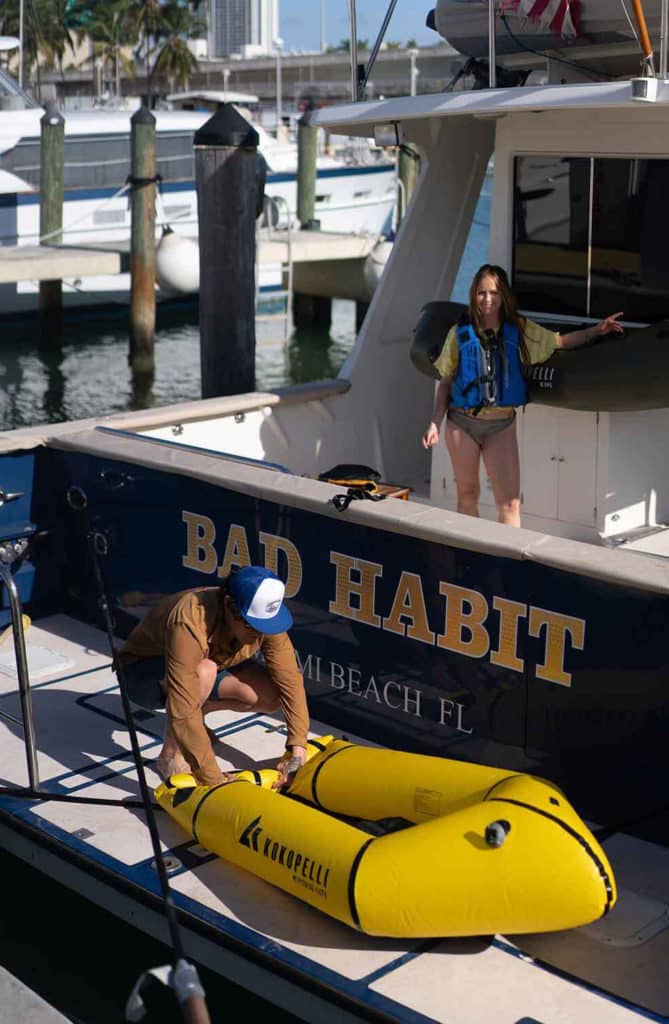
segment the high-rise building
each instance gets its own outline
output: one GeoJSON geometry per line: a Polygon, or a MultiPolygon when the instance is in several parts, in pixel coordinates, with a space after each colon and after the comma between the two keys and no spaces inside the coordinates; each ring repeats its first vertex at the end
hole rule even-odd
{"type": "Polygon", "coordinates": [[[262,52],[269,53],[274,50],[274,42],[279,36],[279,23],[278,0],[250,0],[251,16],[251,44],[259,47],[262,52]]]}
{"type": "Polygon", "coordinates": [[[209,15],[209,54],[213,57],[222,57],[237,53],[271,53],[274,49],[279,30],[278,0],[210,0],[209,15]]]}

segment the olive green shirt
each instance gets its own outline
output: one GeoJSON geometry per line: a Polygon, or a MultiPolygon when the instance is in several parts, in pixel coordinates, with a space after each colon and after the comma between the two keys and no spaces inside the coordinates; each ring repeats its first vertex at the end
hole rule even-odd
{"type": "MultiPolygon", "coordinates": [[[[525,344],[529,358],[527,362],[532,364],[545,362],[551,356],[558,346],[556,333],[540,326],[534,322],[526,319],[523,323],[523,333],[525,344]]],[[[447,335],[441,352],[434,364],[441,378],[447,377],[454,379],[457,373],[459,362],[459,353],[457,337],[457,325],[453,325],[447,335]]],[[[511,412],[511,407],[494,406],[489,408],[484,407],[479,411],[478,418],[490,415],[499,416],[502,411],[511,412]]]]}
{"type": "Polygon", "coordinates": [[[157,603],[131,632],[119,653],[121,664],[152,656],[164,656],[167,709],[177,743],[198,781],[205,785],[213,785],[224,781],[205,727],[200,705],[200,685],[196,667],[205,658],[213,660],[219,670],[233,668],[261,651],[269,674],[279,690],[281,707],[287,726],[287,746],[306,746],[309,720],[303,680],[292,643],[286,632],[274,635],[261,634],[251,644],[241,645],[225,625],[222,593],[219,586],[189,590],[165,597],[157,603]]]}

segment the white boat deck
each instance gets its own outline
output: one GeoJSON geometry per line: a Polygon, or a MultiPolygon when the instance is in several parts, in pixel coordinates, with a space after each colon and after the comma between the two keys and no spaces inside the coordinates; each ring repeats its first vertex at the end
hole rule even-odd
{"type": "MultiPolygon", "coordinates": [[[[188,955],[305,1018],[323,1021],[371,1020],[460,1024],[575,1024],[606,1024],[663,1019],[669,1012],[669,979],[665,967],[669,947],[669,850],[618,833],[605,843],[622,891],[617,910],[594,926],[555,935],[428,941],[382,940],[363,936],[202,849],[159,809],[157,816],[177,905],[183,913],[184,944],[188,955]],[[555,971],[540,965],[532,956],[557,966],[555,971]],[[589,981],[566,977],[573,970],[589,981]]],[[[48,792],[95,799],[131,801],[127,806],[24,800],[0,794],[0,835],[6,847],[150,933],[165,937],[149,835],[137,804],[139,788],[105,634],[62,614],[33,623],[26,634],[41,785],[48,792]]],[[[217,754],[223,769],[271,766],[282,753],[285,731],[275,716],[220,713],[207,717],[218,736],[217,754]]],[[[4,787],[24,787],[28,782],[19,695],[10,638],[0,645],[0,781],[4,787]]],[[[162,715],[138,710],[136,722],[150,786],[159,781],[151,765],[161,746],[162,715]]],[[[313,735],[329,733],[327,725],[313,721],[313,735]]]]}

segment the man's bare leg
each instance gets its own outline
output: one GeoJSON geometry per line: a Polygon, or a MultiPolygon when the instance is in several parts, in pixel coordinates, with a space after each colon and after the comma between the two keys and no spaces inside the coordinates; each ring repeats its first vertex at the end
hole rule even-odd
{"type": "MultiPolygon", "coordinates": [[[[209,659],[203,659],[197,668],[200,685],[200,705],[203,717],[209,712],[227,710],[243,713],[272,713],[280,708],[280,697],[278,689],[264,668],[254,663],[238,666],[219,683],[217,699],[209,700],[217,675],[217,665],[209,659]]],[[[164,780],[172,774],[190,773],[192,769],[179,750],[167,713],[163,746],[156,762],[156,770],[164,780]]],[[[215,733],[205,725],[213,746],[216,739],[215,733]]]]}
{"type": "Polygon", "coordinates": [[[166,715],[163,746],[154,766],[161,779],[165,780],[173,774],[190,773],[191,767],[181,753],[171,727],[170,716],[166,715]]]}
{"type": "MultiPolygon", "coordinates": [[[[166,712],[166,718],[163,745],[155,764],[156,769],[161,778],[165,781],[171,774],[191,773],[191,767],[181,752],[172,729],[169,714],[166,712]]],[[[198,666],[198,675],[199,679],[203,714],[206,706],[206,698],[210,692],[216,678],[217,668],[214,662],[205,658],[198,666]]],[[[209,729],[207,729],[213,744],[215,737],[209,729]]]]}

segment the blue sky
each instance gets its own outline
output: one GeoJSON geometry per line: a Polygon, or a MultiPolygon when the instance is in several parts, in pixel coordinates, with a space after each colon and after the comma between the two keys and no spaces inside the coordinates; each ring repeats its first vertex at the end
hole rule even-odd
{"type": "MultiPolygon", "coordinates": [[[[318,50],[320,46],[320,24],[321,0],[279,0],[280,33],[286,49],[318,50]]],[[[412,38],[420,45],[434,45],[440,41],[440,36],[425,27],[425,19],[429,10],[435,6],[434,0],[399,0],[384,39],[403,43],[412,38]]],[[[389,4],[389,0],[356,0],[356,12],[359,38],[368,40],[371,47],[376,38],[389,4]]],[[[325,16],[325,40],[327,45],[337,45],[343,39],[349,37],[349,0],[324,0],[325,16]]]]}

